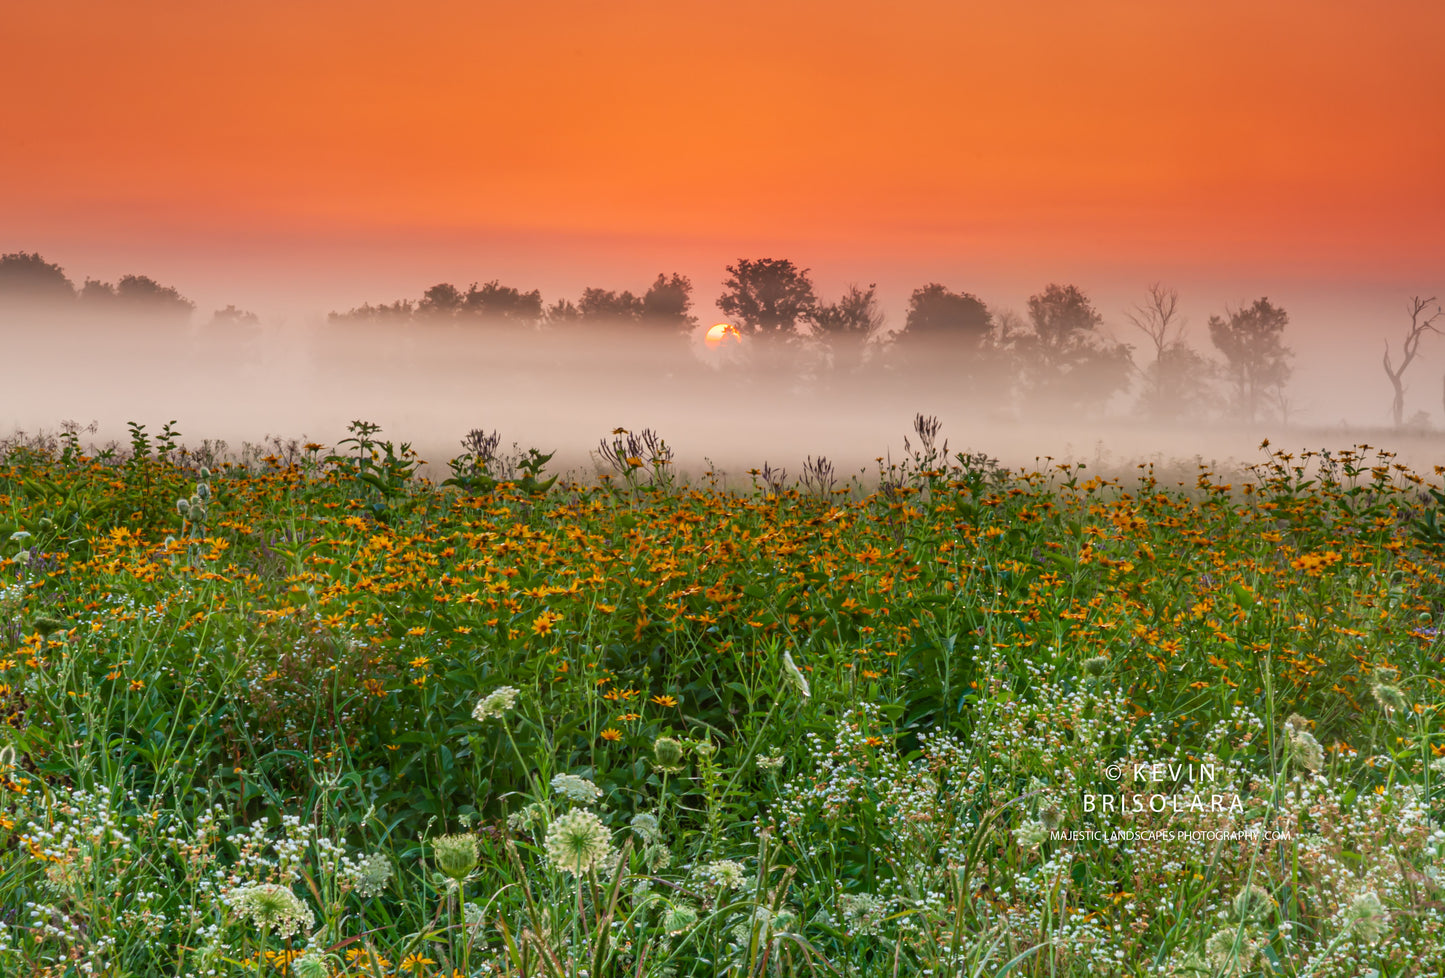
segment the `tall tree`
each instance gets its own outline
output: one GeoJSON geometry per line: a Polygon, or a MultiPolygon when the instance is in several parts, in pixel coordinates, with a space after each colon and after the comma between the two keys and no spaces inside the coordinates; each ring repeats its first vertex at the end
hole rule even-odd
{"type": "Polygon", "coordinates": [[[534,326],[541,322],[543,314],[543,305],[540,290],[523,292],[513,287],[501,287],[497,279],[479,286],[474,282],[463,297],[462,314],[488,320],[498,320],[519,325],[534,326]]]}
{"type": "Polygon", "coordinates": [[[1225,358],[1227,374],[1233,388],[1234,410],[1239,417],[1254,423],[1271,392],[1280,393],[1291,375],[1290,360],[1294,353],[1282,343],[1282,335],[1290,319],[1285,310],[1273,305],[1265,298],[1259,298],[1252,306],[1227,312],[1227,317],[1212,316],[1208,324],[1212,342],[1225,358]]]}
{"type": "Polygon", "coordinates": [[[834,371],[846,374],[854,372],[862,365],[867,344],[881,335],[885,319],[876,295],[877,285],[871,283],[865,291],[853,283],[837,302],[821,302],[817,304],[811,320],[815,333],[827,343],[834,371]]]}
{"type": "Polygon", "coordinates": [[[643,299],[628,291],[618,292],[597,288],[585,288],[577,306],[579,317],[584,323],[637,323],[643,312],[643,299]]]}
{"type": "Polygon", "coordinates": [[[992,316],[986,305],[972,293],[952,292],[939,283],[931,283],[914,291],[910,297],[904,328],[897,338],[900,343],[916,345],[944,343],[967,350],[977,350],[993,327],[992,316]]]}
{"type": "Polygon", "coordinates": [[[1403,376],[1406,370],[1417,357],[1421,340],[1426,332],[1441,332],[1434,324],[1442,315],[1442,310],[1437,302],[1432,313],[1430,306],[1437,301],[1434,296],[1424,299],[1414,295],[1407,308],[1410,318],[1410,324],[1406,331],[1402,344],[1403,359],[1397,367],[1393,364],[1387,339],[1383,359],[1383,366],[1394,392],[1392,407],[1393,422],[1397,429],[1403,425],[1405,387],[1403,383],[1403,376]]]}
{"type": "MultiPolygon", "coordinates": [[[[367,303],[344,312],[333,311],[328,314],[328,322],[345,323],[357,325],[400,326],[410,323],[416,311],[415,304],[410,300],[398,300],[389,304],[382,303],[375,305],[367,303]]],[[[87,282],[87,289],[93,283],[87,282]]],[[[101,286],[105,283],[94,283],[101,286]]]]}
{"type": "Polygon", "coordinates": [[[1061,409],[1101,409],[1113,396],[1128,385],[1131,367],[1129,346],[1110,339],[1099,330],[1104,320],[1081,289],[1072,285],[1051,284],[1028,300],[1029,331],[1019,336],[1013,345],[1025,376],[1025,394],[1039,407],[1049,411],[1061,409]]]}
{"type": "Polygon", "coordinates": [[[544,316],[545,322],[550,326],[564,326],[574,324],[580,319],[580,314],[576,306],[570,300],[559,299],[545,309],[544,316]]]}
{"type": "Polygon", "coordinates": [[[37,303],[68,303],[75,298],[76,288],[58,264],[47,262],[37,253],[16,252],[0,255],[0,302],[37,303]]]}
{"type": "Polygon", "coordinates": [[[692,283],[688,277],[674,272],[670,277],[660,273],[642,298],[641,320],[647,325],[682,332],[697,325],[697,318],[691,314],[692,298],[692,283]]]}
{"type": "Polygon", "coordinates": [[[416,312],[419,317],[433,319],[448,319],[456,317],[463,308],[465,297],[457,287],[449,283],[439,283],[426,290],[416,308],[416,312]]]}
{"type": "Polygon", "coordinates": [[[798,270],[789,259],[740,259],[737,263],[726,267],[729,277],[723,283],[725,292],[718,302],[718,308],[733,319],[744,334],[762,337],[783,337],[797,335],[800,322],[810,319],[817,307],[817,298],[807,269],[798,270]]]}
{"type": "Polygon", "coordinates": [[[180,294],[175,288],[162,285],[150,277],[141,275],[124,275],[114,284],[88,278],[79,294],[80,301],[88,307],[110,313],[121,313],[180,320],[189,317],[195,307],[194,303],[180,294]]]}
{"type": "Polygon", "coordinates": [[[1202,406],[1208,395],[1212,365],[1186,342],[1187,319],[1180,313],[1178,291],[1156,282],[1149,286],[1146,299],[1126,310],[1125,315],[1132,325],[1146,336],[1153,358],[1139,371],[1144,381],[1138,407],[1146,414],[1157,419],[1175,419],[1202,406]]]}

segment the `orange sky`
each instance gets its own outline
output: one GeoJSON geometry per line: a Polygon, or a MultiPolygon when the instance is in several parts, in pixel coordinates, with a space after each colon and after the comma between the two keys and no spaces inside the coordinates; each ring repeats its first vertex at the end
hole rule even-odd
{"type": "Polygon", "coordinates": [[[1063,263],[1104,258],[1118,267],[1156,263],[1391,278],[1445,268],[1445,3],[1336,0],[1007,0],[916,0],[906,4],[754,2],[377,2],[373,0],[47,2],[8,5],[0,45],[0,251],[39,248],[83,278],[76,256],[101,239],[154,255],[198,251],[222,261],[237,242],[291,239],[319,251],[373,238],[404,252],[409,242],[464,241],[476,256],[524,237],[541,257],[553,241],[575,259],[590,240],[642,243],[644,285],[659,249],[715,249],[730,258],[778,241],[815,242],[830,255],[886,253],[899,262],[1063,263]]]}

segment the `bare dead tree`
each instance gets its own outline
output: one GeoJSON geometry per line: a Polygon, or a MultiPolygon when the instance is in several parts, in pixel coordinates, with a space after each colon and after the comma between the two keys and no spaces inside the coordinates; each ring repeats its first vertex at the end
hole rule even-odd
{"type": "Polygon", "coordinates": [[[1179,313],[1178,308],[1179,298],[1177,289],[1165,287],[1157,281],[1149,286],[1145,303],[1133,305],[1125,314],[1131,323],[1148,336],[1154,348],[1157,360],[1169,345],[1181,339],[1187,323],[1179,313]]]}
{"type": "Polygon", "coordinates": [[[1178,290],[1156,282],[1149,286],[1147,297],[1143,303],[1136,303],[1124,313],[1131,324],[1147,336],[1154,351],[1153,366],[1139,369],[1145,384],[1142,402],[1151,413],[1160,414],[1167,398],[1165,361],[1174,348],[1182,345],[1187,322],[1180,312],[1178,290]]]}
{"type": "Polygon", "coordinates": [[[1408,308],[1411,321],[1402,345],[1403,359],[1397,368],[1393,364],[1387,339],[1382,365],[1394,389],[1392,409],[1393,421],[1396,428],[1403,426],[1404,402],[1403,374],[1417,356],[1420,342],[1426,332],[1441,332],[1434,324],[1444,314],[1435,297],[1423,298],[1416,296],[1410,300],[1408,308]],[[1435,304],[1434,311],[1430,312],[1431,304],[1435,304]]]}

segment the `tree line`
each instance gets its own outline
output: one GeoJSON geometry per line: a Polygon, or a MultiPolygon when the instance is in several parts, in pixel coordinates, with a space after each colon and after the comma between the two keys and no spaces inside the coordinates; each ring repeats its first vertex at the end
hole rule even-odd
{"type": "MultiPolygon", "coordinates": [[[[1140,413],[1165,421],[1214,413],[1251,421],[1289,414],[1286,393],[1293,353],[1282,341],[1289,315],[1263,297],[1251,305],[1209,319],[1209,336],[1222,360],[1212,360],[1189,345],[1176,291],[1158,284],[1126,315],[1146,338],[1145,363],[1137,363],[1134,346],[1112,338],[1103,328],[1103,316],[1078,286],[1052,284],[1028,300],[1026,316],[992,308],[974,294],[931,283],[913,290],[902,326],[889,328],[874,285],[850,287],[835,300],[821,298],[809,272],[787,259],[741,259],[729,266],[717,306],[754,348],[749,368],[779,364],[796,368],[818,367],[849,381],[872,371],[942,370],[950,385],[998,404],[1012,399],[1044,409],[1100,413],[1111,400],[1138,384],[1140,413]]],[[[587,287],[576,302],[561,300],[545,306],[540,290],[524,292],[493,281],[462,290],[447,282],[431,287],[421,298],[330,313],[332,323],[403,325],[441,322],[488,321],[537,329],[629,325],[663,333],[689,333],[701,324],[692,311],[692,283],[685,275],[660,273],[643,295],[587,287]]]]}
{"type": "Polygon", "coordinates": [[[52,308],[74,307],[88,311],[142,313],[149,316],[176,319],[189,319],[196,304],[182,295],[175,288],[162,285],[148,276],[127,274],[114,283],[88,278],[78,288],[58,264],[48,262],[37,253],[16,252],[0,256],[0,300],[7,305],[19,304],[52,308]]]}
{"type": "MultiPolygon", "coordinates": [[[[1191,344],[1177,290],[1156,282],[1124,314],[1136,343],[1126,343],[1103,329],[1104,319],[1082,288],[1052,283],[1028,299],[1025,314],[990,306],[974,294],[931,282],[912,291],[902,325],[887,323],[874,286],[851,286],[835,300],[820,298],[809,271],[786,259],[760,258],[728,264],[717,305],[750,344],[749,366],[822,371],[848,382],[873,372],[941,371],[953,387],[999,404],[1012,402],[1046,411],[1100,412],[1114,399],[1136,390],[1135,408],[1142,416],[1165,421],[1213,415],[1245,421],[1291,420],[1288,390],[1294,351],[1283,342],[1290,315],[1266,297],[1210,316],[1206,329],[1213,357],[1191,344]]],[[[463,290],[447,282],[434,285],[419,297],[329,313],[330,323],[401,326],[442,323],[491,323],[537,330],[627,326],[654,336],[689,334],[699,326],[689,277],[661,272],[643,294],[588,287],[576,299],[544,303],[540,290],[523,291],[495,280],[463,290]]],[[[176,290],[139,275],[125,275],[114,284],[87,278],[78,288],[59,267],[33,252],[0,255],[0,307],[15,303],[189,318],[196,305],[176,290]]],[[[1391,413],[1396,427],[1404,426],[1405,371],[1418,359],[1425,334],[1438,333],[1443,311],[1435,298],[1412,297],[1397,359],[1387,340],[1382,363],[1393,394],[1391,413]]],[[[213,325],[254,325],[255,315],[230,306],[213,314],[213,325]]]]}

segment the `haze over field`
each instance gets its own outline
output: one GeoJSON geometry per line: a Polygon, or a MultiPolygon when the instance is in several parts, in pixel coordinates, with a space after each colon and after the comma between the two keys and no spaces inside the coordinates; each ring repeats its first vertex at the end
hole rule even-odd
{"type": "Polygon", "coordinates": [[[706,323],[687,332],[652,333],[636,326],[525,329],[505,324],[368,325],[297,316],[251,323],[150,323],[139,317],[32,316],[0,318],[14,370],[6,380],[3,427],[54,431],[63,420],[101,424],[91,441],[126,440],[125,422],[140,421],[153,431],[174,418],[189,443],[220,437],[236,449],[269,435],[310,438],[334,446],[355,418],[380,423],[385,438],[412,442],[438,478],[473,427],[499,431],[504,443],[559,451],[555,465],[588,476],[602,466],[591,454],[614,427],[654,428],[676,452],[679,466],[696,474],[710,461],[741,483],[747,470],[768,462],[797,476],[807,456],[827,456],[845,481],[886,453],[899,460],[916,412],[938,416],[951,450],[981,451],[1016,466],[1050,454],[1121,471],[1137,460],[1254,462],[1263,436],[1287,447],[1338,448],[1357,440],[1384,441],[1427,469],[1439,444],[1438,372],[1445,348],[1415,364],[1423,390],[1410,389],[1407,406],[1431,414],[1431,426],[1386,434],[1390,387],[1373,355],[1340,367],[1338,384],[1323,370],[1299,369],[1288,386],[1289,399],[1302,407],[1288,427],[1272,408],[1251,425],[1219,411],[1158,421],[1140,412],[1140,376],[1100,410],[1080,413],[983,389],[943,350],[910,357],[883,345],[852,371],[837,369],[822,345],[772,350],[753,337],[715,351],[702,342],[706,323]]]}
{"type": "MultiPolygon", "coordinates": [[[[1297,0],[1278,2],[917,3],[886,14],[864,3],[702,6],[643,2],[602,7],[558,0],[517,9],[443,1],[404,9],[380,2],[254,3],[240,9],[154,0],[132,6],[36,4],[9,12],[0,82],[27,95],[0,104],[12,151],[0,155],[0,254],[43,254],[76,283],[148,275],[196,303],[187,323],[0,320],[7,370],[0,427],[53,428],[65,419],[100,422],[102,439],[176,418],[187,437],[255,441],[267,432],[333,442],[359,417],[443,462],[469,428],[486,427],[587,468],[586,452],[613,426],[659,429],[688,464],[791,465],[822,452],[851,472],[900,442],[915,412],[938,414],[952,443],[1021,463],[1043,454],[1251,458],[1260,436],[1319,447],[1343,424],[1367,430],[1393,426],[1392,389],[1379,362],[1388,339],[1399,367],[1410,298],[1445,295],[1445,130],[1445,65],[1436,55],[1445,9],[1428,0],[1401,0],[1378,10],[1297,0]],[[1089,411],[1043,406],[1025,391],[1004,397],[935,357],[879,358],[860,374],[820,366],[816,350],[784,368],[760,352],[716,370],[692,336],[452,329],[378,328],[327,322],[329,312],[419,298],[437,283],[502,283],[556,303],[595,288],[641,295],[659,271],[687,277],[698,330],[723,319],[724,267],[741,259],[787,259],[810,272],[820,302],[872,285],[883,334],[905,328],[914,292],[933,282],[1028,324],[1029,300],[1053,283],[1078,287],[1099,315],[1097,346],[1132,345],[1129,386],[1089,411]],[[1287,313],[1291,373],[1271,410],[1243,424],[1221,404],[1180,412],[1164,427],[1140,424],[1150,344],[1126,317],[1155,281],[1177,290],[1187,346],[1218,360],[1207,323],[1263,299],[1287,313]],[[210,313],[233,305],[260,317],[233,336],[218,335],[210,313]]],[[[1402,381],[1411,431],[1445,427],[1445,338],[1428,332],[1402,381]]]]}

